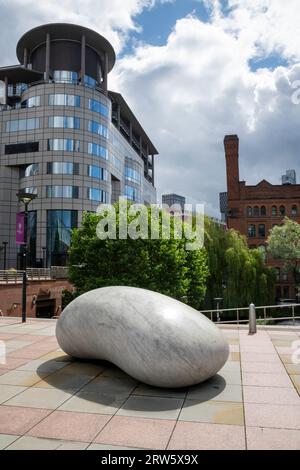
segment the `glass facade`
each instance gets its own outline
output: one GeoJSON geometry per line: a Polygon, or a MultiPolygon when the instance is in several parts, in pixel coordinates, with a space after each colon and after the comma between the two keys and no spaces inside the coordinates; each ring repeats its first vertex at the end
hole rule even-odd
{"type": "Polygon", "coordinates": [[[101,167],[93,165],[88,165],[88,176],[94,178],[101,180],[108,181],[109,177],[109,175],[108,171],[101,167]]]}
{"type": "Polygon", "coordinates": [[[34,96],[29,98],[21,103],[21,107],[27,108],[38,107],[40,106],[41,98],[40,96],[34,96]]]}
{"type": "Polygon", "coordinates": [[[85,75],[84,78],[84,85],[91,88],[96,88],[97,84],[97,81],[93,78],[87,75],[85,75]]]}
{"type": "Polygon", "coordinates": [[[51,198],[69,198],[78,199],[79,195],[79,188],[76,186],[46,186],[46,197],[51,198]]]}
{"type": "Polygon", "coordinates": [[[49,95],[48,104],[51,106],[65,106],[80,107],[80,96],[68,94],[51,94],[49,95]]]}
{"type": "Polygon", "coordinates": [[[107,160],[108,160],[108,149],[98,144],[92,143],[88,143],[88,153],[91,155],[103,158],[107,160]]]}
{"type": "Polygon", "coordinates": [[[59,83],[66,83],[77,84],[78,80],[78,74],[77,72],[67,71],[57,70],[53,72],[53,78],[54,82],[59,83]]]}
{"type": "Polygon", "coordinates": [[[26,188],[22,188],[20,191],[21,193],[26,192],[24,193],[36,194],[37,196],[37,188],[35,187],[24,187],[26,188]]]}
{"type": "Polygon", "coordinates": [[[141,181],[141,174],[137,170],[127,166],[125,168],[125,178],[130,181],[137,182],[135,183],[140,183],[141,181]]]}
{"type": "Polygon", "coordinates": [[[58,174],[75,175],[79,175],[79,165],[78,163],[66,162],[48,162],[47,165],[47,174],[58,174]]]}
{"type": "Polygon", "coordinates": [[[20,168],[20,178],[34,176],[38,175],[39,171],[39,164],[37,163],[33,164],[32,164],[26,167],[20,168]]]}
{"type": "Polygon", "coordinates": [[[125,185],[125,195],[128,199],[133,201],[138,202],[140,201],[140,193],[138,189],[129,185],[125,185]]]}
{"type": "Polygon", "coordinates": [[[88,188],[87,191],[87,198],[93,201],[101,202],[103,203],[107,203],[108,201],[108,193],[98,188],[88,188]]]}
{"type": "Polygon", "coordinates": [[[47,147],[48,151],[60,151],[75,152],[79,152],[80,150],[80,141],[71,139],[48,139],[47,147]]]}
{"type": "Polygon", "coordinates": [[[24,119],[7,121],[6,124],[6,132],[17,132],[28,131],[32,130],[37,129],[40,127],[40,122],[39,118],[32,118],[28,119],[24,119]]]}
{"type": "Polygon", "coordinates": [[[78,212],[74,210],[47,210],[47,265],[65,265],[67,260],[67,253],[70,246],[71,238],[71,230],[78,227],[78,212]]]}
{"type": "Polygon", "coordinates": [[[106,138],[108,138],[108,128],[100,123],[95,121],[88,121],[88,131],[92,133],[97,134],[106,138]]]}
{"type": "Polygon", "coordinates": [[[94,112],[96,112],[103,115],[103,116],[108,117],[109,115],[109,111],[108,107],[99,101],[98,101],[94,99],[89,99],[88,105],[90,110],[94,112]]]}
{"type": "Polygon", "coordinates": [[[50,116],[49,119],[49,128],[61,128],[76,129],[80,129],[80,118],[72,116],[50,116]]]}

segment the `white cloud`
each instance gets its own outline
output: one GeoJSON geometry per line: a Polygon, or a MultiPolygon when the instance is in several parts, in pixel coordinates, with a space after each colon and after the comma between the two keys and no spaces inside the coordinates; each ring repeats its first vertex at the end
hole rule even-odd
{"type": "MultiPolygon", "coordinates": [[[[211,9],[212,14],[211,23],[204,23],[192,15],[178,20],[165,45],[157,47],[141,43],[131,54],[118,60],[115,69],[110,76],[110,87],[122,93],[159,150],[161,155],[157,158],[156,179],[159,192],[174,191],[181,193],[198,202],[206,201],[209,212],[218,215],[218,193],[225,189],[225,163],[223,147],[223,136],[228,133],[238,133],[241,140],[240,164],[242,177],[253,185],[265,178],[276,184],[286,168],[296,168],[300,179],[299,157],[300,149],[299,125],[300,105],[296,106],[291,101],[293,81],[300,79],[300,56],[299,0],[228,0],[226,9],[220,0],[203,0],[211,9]],[[262,69],[253,72],[248,64],[251,59],[268,56],[275,53],[285,59],[289,65],[274,70],[262,69]]],[[[93,28],[107,37],[118,51],[122,50],[130,32],[140,30],[137,16],[144,9],[169,0],[58,0],[37,2],[33,0],[0,0],[2,27],[0,38],[1,60],[2,65],[14,62],[16,41],[20,35],[30,28],[44,22],[62,21],[78,23],[93,28]]]]}
{"type": "Polygon", "coordinates": [[[285,7],[275,0],[228,1],[231,6],[236,5],[235,10],[225,17],[219,3],[209,1],[214,10],[212,22],[207,24],[192,16],[178,20],[165,46],[158,47],[139,45],[133,54],[120,59],[112,75],[114,87],[122,92],[152,137],[160,152],[157,162],[156,176],[159,192],[176,191],[199,201],[206,201],[208,211],[216,215],[218,211],[218,193],[225,189],[225,161],[222,141],[225,134],[238,133],[241,141],[240,173],[252,185],[265,178],[276,184],[286,168],[297,168],[300,178],[299,163],[300,138],[299,133],[300,106],[295,106],[291,100],[292,92],[291,83],[300,77],[300,65],[294,65],[296,48],[291,38],[291,30],[300,18],[295,2],[293,15],[284,13],[285,7]],[[248,61],[258,55],[264,57],[281,50],[284,57],[291,60],[290,65],[273,70],[263,69],[252,72],[248,61]],[[270,12],[265,9],[269,4],[276,5],[270,12]],[[277,25],[279,12],[283,15],[277,25]]]}

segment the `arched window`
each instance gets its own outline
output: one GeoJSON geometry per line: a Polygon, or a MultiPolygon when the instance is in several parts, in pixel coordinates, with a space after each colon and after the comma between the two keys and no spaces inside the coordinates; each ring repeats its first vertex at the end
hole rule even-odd
{"type": "Polygon", "coordinates": [[[252,215],[252,207],[248,206],[247,209],[247,215],[248,217],[252,217],[253,213],[252,215]]]}
{"type": "Polygon", "coordinates": [[[259,216],[259,207],[257,206],[255,206],[253,210],[253,214],[255,217],[259,216]]]}
{"type": "Polygon", "coordinates": [[[292,207],[291,214],[293,217],[297,216],[298,212],[298,209],[296,205],[293,205],[292,207]]]}
{"type": "Polygon", "coordinates": [[[272,208],[272,216],[277,216],[277,208],[278,207],[274,206],[272,208]]]}
{"type": "Polygon", "coordinates": [[[261,216],[266,216],[267,214],[266,207],[265,206],[261,206],[260,213],[261,216]]]}
{"type": "Polygon", "coordinates": [[[286,212],[285,207],[284,206],[280,206],[279,210],[280,216],[285,216],[286,212]]]}

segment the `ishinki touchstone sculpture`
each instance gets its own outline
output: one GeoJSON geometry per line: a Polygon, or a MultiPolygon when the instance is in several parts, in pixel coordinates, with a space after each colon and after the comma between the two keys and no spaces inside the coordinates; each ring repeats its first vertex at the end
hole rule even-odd
{"type": "Polygon", "coordinates": [[[57,322],[56,334],[59,345],[69,355],[83,359],[100,359],[112,362],[135,379],[153,386],[174,388],[193,385],[204,381],[215,375],[223,366],[229,357],[229,347],[220,330],[207,318],[192,308],[178,301],[158,293],[142,289],[122,286],[124,287],[108,287],[94,290],[80,296],[68,305],[57,322]]]}

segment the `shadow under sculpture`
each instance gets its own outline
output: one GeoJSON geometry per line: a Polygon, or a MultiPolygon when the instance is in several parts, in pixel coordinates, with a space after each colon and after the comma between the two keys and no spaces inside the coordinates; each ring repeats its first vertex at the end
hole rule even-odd
{"type": "Polygon", "coordinates": [[[229,346],[222,333],[208,318],[192,308],[174,299],[152,291],[132,287],[116,286],[97,289],[83,294],[68,305],[61,315],[57,323],[56,334],[59,345],[64,352],[79,359],[97,359],[110,361],[139,381],[158,387],[177,388],[198,384],[214,376],[225,364],[229,355],[229,346]]]}

